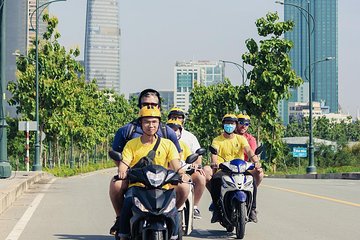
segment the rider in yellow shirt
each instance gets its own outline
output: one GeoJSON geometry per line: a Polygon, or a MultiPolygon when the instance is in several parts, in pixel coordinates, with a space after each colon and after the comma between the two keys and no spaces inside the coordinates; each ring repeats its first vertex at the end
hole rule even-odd
{"type": "Polygon", "coordinates": [[[229,161],[237,158],[244,159],[244,151],[249,156],[251,156],[249,161],[255,162],[256,167],[259,163],[259,160],[250,147],[246,139],[242,136],[235,134],[235,130],[236,126],[238,120],[236,115],[232,114],[226,114],[222,120],[223,130],[224,130],[222,134],[214,139],[212,143],[212,147],[216,149],[218,153],[217,155],[211,154],[211,165],[204,168],[207,176],[207,187],[211,194],[215,209],[211,221],[213,223],[219,221],[219,213],[220,205],[219,207],[220,191],[223,172],[221,171],[217,171],[219,164],[225,161],[229,161]]]}
{"type": "Polygon", "coordinates": [[[230,138],[223,134],[222,134],[217,137],[213,139],[212,144],[213,147],[218,150],[218,155],[223,157],[224,158],[219,158],[215,155],[216,156],[212,156],[213,162],[215,162],[218,164],[224,162],[224,159],[231,160],[235,158],[245,159],[244,158],[244,148],[248,146],[250,146],[249,145],[246,139],[240,135],[237,135],[237,134],[230,138]]]}
{"type": "MultiPolygon", "coordinates": [[[[140,109],[139,119],[143,133],[142,137],[135,138],[127,142],[123,151],[122,156],[123,158],[119,165],[118,172],[119,179],[125,179],[127,176],[127,170],[135,165],[142,158],[148,155],[149,151],[152,151],[159,137],[156,135],[161,119],[161,114],[159,108],[150,106],[146,106],[140,109]]],[[[169,139],[160,138],[160,142],[156,150],[154,160],[153,158],[153,163],[167,168],[169,167],[175,171],[179,170],[179,172],[182,176],[182,181],[187,181],[190,179],[185,175],[183,175],[184,170],[180,169],[180,158],[177,150],[174,144],[169,139]]],[[[131,217],[131,205],[132,203],[131,196],[125,197],[125,199],[122,211],[120,217],[120,227],[118,234],[122,240],[128,239],[130,232],[130,224],[129,220],[131,217]]],[[[180,183],[175,187],[177,200],[176,204],[177,209],[185,202],[189,189],[189,185],[185,183],[180,183]]],[[[176,238],[178,233],[173,231],[173,237],[176,238]]],[[[178,220],[178,215],[173,218],[178,220]]]]}

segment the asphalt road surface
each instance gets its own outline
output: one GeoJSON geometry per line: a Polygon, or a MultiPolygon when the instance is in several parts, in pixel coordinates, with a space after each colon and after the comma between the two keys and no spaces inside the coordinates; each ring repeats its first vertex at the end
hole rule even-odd
{"type": "MultiPolygon", "coordinates": [[[[290,240],[310,239],[314,240],[351,239],[360,239],[360,181],[352,180],[316,180],[294,179],[265,179],[258,191],[258,224],[247,223],[245,239],[290,240]]],[[[107,233],[114,220],[114,215],[108,195],[108,186],[111,177],[114,173],[114,169],[94,173],[68,178],[43,180],[35,185],[0,216],[0,239],[11,240],[45,240],[62,239],[85,240],[109,240],[114,238],[107,233]]],[[[227,233],[218,223],[214,224],[210,223],[211,214],[207,211],[210,200],[210,195],[206,192],[202,199],[200,207],[203,219],[195,220],[195,228],[191,235],[183,239],[235,239],[235,235],[227,233]]]]}

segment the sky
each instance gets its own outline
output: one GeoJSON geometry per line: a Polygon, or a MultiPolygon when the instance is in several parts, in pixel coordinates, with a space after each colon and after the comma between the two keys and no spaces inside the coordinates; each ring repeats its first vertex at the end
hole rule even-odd
{"type": "MultiPolygon", "coordinates": [[[[278,4],[271,0],[184,0],[180,1],[160,0],[119,0],[121,37],[121,91],[126,95],[131,92],[137,92],[150,87],[159,90],[172,90],[174,85],[174,66],[176,61],[203,60],[224,60],[236,62],[242,64],[241,55],[246,52],[245,40],[251,38],[259,40],[255,24],[256,19],[263,17],[269,12],[277,12],[283,21],[283,6],[278,4]]],[[[360,31],[358,23],[360,22],[360,2],[356,0],[338,0],[338,66],[339,100],[343,113],[349,113],[355,117],[360,109],[360,77],[356,70],[359,66],[360,46],[357,41],[360,37],[360,31]]],[[[81,52],[80,58],[83,58],[86,12],[86,0],[68,0],[64,2],[52,3],[49,8],[50,14],[59,18],[58,30],[62,36],[59,42],[68,48],[79,47],[81,52]]],[[[241,75],[236,66],[227,64],[225,72],[233,84],[241,84],[241,75]]]]}

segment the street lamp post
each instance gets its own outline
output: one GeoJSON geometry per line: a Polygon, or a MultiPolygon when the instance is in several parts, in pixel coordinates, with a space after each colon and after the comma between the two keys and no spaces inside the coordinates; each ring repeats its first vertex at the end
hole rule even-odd
{"type": "Polygon", "coordinates": [[[229,63],[235,65],[241,73],[242,75],[242,84],[244,85],[246,83],[245,76],[244,76],[246,72],[246,77],[248,73],[244,66],[241,65],[235,62],[223,60],[219,60],[219,61],[225,63],[223,64],[229,63]]]}
{"type": "Polygon", "coordinates": [[[36,9],[32,12],[30,20],[32,27],[32,18],[34,13],[35,13],[36,21],[36,29],[32,28],[31,30],[34,31],[35,29],[35,50],[36,54],[35,58],[36,72],[35,76],[36,94],[36,107],[35,111],[36,119],[35,146],[35,160],[33,165],[32,168],[33,171],[41,171],[42,167],[40,163],[40,147],[39,126],[39,75],[38,42],[38,38],[39,16],[39,10],[40,8],[48,6],[50,4],[56,2],[65,1],[67,0],[56,0],[50,1],[39,6],[39,0],[36,0],[36,9]]]}
{"type": "Polygon", "coordinates": [[[5,54],[6,50],[5,43],[5,25],[6,27],[5,21],[6,17],[5,16],[5,0],[1,0],[0,3],[0,95],[1,93],[0,100],[0,178],[7,178],[11,176],[11,166],[8,159],[7,150],[7,128],[6,130],[7,125],[5,115],[5,107],[6,99],[5,90],[6,86],[5,73],[5,54]]]}
{"type": "Polygon", "coordinates": [[[313,26],[315,26],[315,22],[314,18],[310,13],[310,1],[308,0],[307,3],[307,9],[306,9],[295,4],[286,3],[279,1],[274,2],[278,4],[292,6],[297,8],[305,18],[307,22],[308,40],[308,66],[309,70],[308,74],[309,88],[309,165],[306,169],[307,174],[316,174],[316,168],[314,164],[314,153],[313,132],[313,125],[312,110],[313,112],[312,105],[312,94],[311,73],[311,65],[312,67],[311,60],[311,33],[315,30],[310,31],[311,26],[310,23],[310,18],[311,18],[313,22],[313,26]],[[307,18],[306,18],[304,13],[303,12],[307,13],[307,18]]]}

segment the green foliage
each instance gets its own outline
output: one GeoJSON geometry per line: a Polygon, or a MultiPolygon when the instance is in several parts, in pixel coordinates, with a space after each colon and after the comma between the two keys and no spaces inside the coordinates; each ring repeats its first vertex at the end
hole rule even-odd
{"type": "Polygon", "coordinates": [[[220,134],[222,129],[221,122],[222,117],[227,113],[234,113],[238,103],[236,87],[232,86],[229,80],[226,80],[222,83],[206,87],[201,85],[196,85],[191,94],[191,106],[189,110],[189,114],[185,124],[187,129],[195,134],[199,140],[201,146],[208,147],[211,143],[213,138],[220,134]]]}
{"type": "MultiPolygon", "coordinates": [[[[314,137],[335,142],[341,146],[345,145],[348,141],[360,141],[360,121],[356,121],[351,123],[346,123],[343,121],[339,123],[332,121],[324,117],[314,119],[313,130],[314,137]]],[[[285,137],[289,137],[308,136],[309,128],[309,122],[308,118],[304,118],[302,121],[296,122],[292,122],[286,126],[286,129],[284,135],[285,137]]]]}
{"type": "Polygon", "coordinates": [[[278,105],[279,101],[290,96],[289,88],[301,86],[302,81],[291,68],[291,62],[288,55],[292,46],[292,42],[279,38],[283,33],[292,29],[294,25],[293,22],[278,22],[279,18],[277,13],[268,13],[265,18],[258,19],[256,23],[259,35],[264,37],[268,37],[268,39],[261,40],[259,44],[253,39],[248,39],[246,42],[248,52],[242,55],[243,62],[252,66],[252,70],[246,75],[251,84],[233,87],[228,80],[220,84],[207,87],[203,86],[195,86],[191,94],[192,102],[189,111],[189,118],[186,124],[187,128],[195,133],[200,140],[202,146],[208,146],[214,137],[220,133],[222,116],[227,113],[234,113],[239,110],[246,111],[254,119],[260,120],[257,124],[252,126],[260,141],[266,144],[267,148],[266,150],[268,158],[273,162],[284,159],[283,150],[284,144],[281,140],[283,133],[283,128],[281,123],[278,119],[278,105]]]}
{"type": "Polygon", "coordinates": [[[242,109],[245,109],[247,113],[261,120],[258,127],[261,129],[261,140],[268,146],[267,151],[271,161],[275,163],[285,157],[282,152],[283,146],[281,139],[283,135],[283,128],[281,123],[278,119],[278,103],[283,99],[289,98],[290,94],[289,89],[300,86],[302,79],[297,76],[291,66],[291,62],[288,54],[292,46],[291,42],[279,37],[284,33],[292,29],[294,25],[292,21],[278,22],[279,18],[277,13],[268,13],[265,18],[261,18],[256,21],[259,35],[265,37],[269,37],[269,39],[261,40],[259,46],[254,39],[249,39],[245,42],[249,51],[242,56],[245,63],[254,67],[248,74],[251,83],[247,86],[240,86],[238,94],[238,100],[242,105],[242,109]]]}
{"type": "Polygon", "coordinates": [[[52,168],[44,168],[43,170],[57,177],[67,177],[81,174],[95,171],[103,169],[115,167],[115,164],[111,161],[107,161],[105,162],[95,163],[91,163],[87,165],[79,167],[73,168],[68,167],[70,166],[64,166],[52,168]]]}
{"type": "MultiPolygon", "coordinates": [[[[86,152],[90,151],[95,146],[109,141],[119,127],[135,117],[134,107],[124,97],[117,94],[112,90],[106,90],[100,91],[95,80],[87,81],[84,76],[84,70],[80,63],[75,59],[80,53],[80,49],[71,49],[67,52],[65,48],[59,44],[60,35],[56,30],[58,20],[45,14],[43,19],[47,26],[47,30],[38,42],[39,62],[39,123],[40,131],[46,133],[46,141],[52,143],[55,162],[59,162],[61,154],[66,162],[67,156],[63,153],[68,151],[71,139],[78,150],[86,152]]],[[[36,41],[32,40],[33,46],[27,56],[21,56],[17,58],[17,81],[9,83],[8,88],[12,95],[9,104],[16,106],[17,112],[22,118],[11,121],[10,131],[14,141],[10,141],[11,157],[19,159],[18,155],[23,155],[23,148],[16,142],[18,134],[17,125],[17,120],[35,120],[36,87],[35,82],[35,47],[36,41]]],[[[43,145],[41,149],[47,149],[43,145]]]]}

